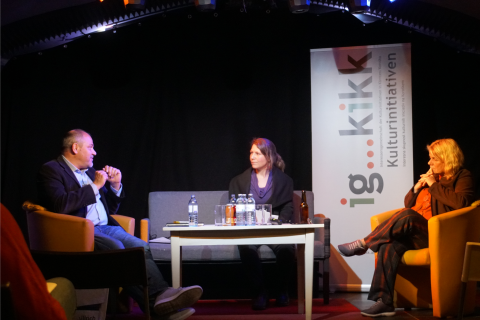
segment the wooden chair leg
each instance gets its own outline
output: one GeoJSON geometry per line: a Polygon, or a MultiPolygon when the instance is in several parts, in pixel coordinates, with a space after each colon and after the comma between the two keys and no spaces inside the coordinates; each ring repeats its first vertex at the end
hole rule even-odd
{"type": "Polygon", "coordinates": [[[329,304],[329,260],[328,258],[324,260],[323,261],[323,294],[324,304],[327,305],[329,304]]]}
{"type": "Polygon", "coordinates": [[[467,286],[467,282],[463,282],[462,280],[462,283],[460,297],[459,309],[457,318],[458,320],[462,320],[463,319],[464,307],[465,297],[467,286]]]}

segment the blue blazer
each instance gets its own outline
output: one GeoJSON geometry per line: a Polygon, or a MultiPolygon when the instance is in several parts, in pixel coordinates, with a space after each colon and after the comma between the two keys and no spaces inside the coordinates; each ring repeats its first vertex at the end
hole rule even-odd
{"type": "MultiPolygon", "coordinates": [[[[91,186],[87,186],[81,187],[75,175],[65,162],[61,155],[56,159],[45,163],[41,168],[38,175],[37,185],[39,196],[39,204],[53,212],[86,218],[87,210],[87,206],[96,203],[96,199],[95,194],[91,186]]],[[[119,208],[121,200],[125,197],[123,189],[119,198],[109,189],[104,186],[99,191],[101,199],[106,211],[108,219],[108,225],[120,226],[111,216],[111,214],[116,214],[119,208]]],[[[96,169],[92,168],[87,169],[87,174],[94,182],[96,169]]]]}

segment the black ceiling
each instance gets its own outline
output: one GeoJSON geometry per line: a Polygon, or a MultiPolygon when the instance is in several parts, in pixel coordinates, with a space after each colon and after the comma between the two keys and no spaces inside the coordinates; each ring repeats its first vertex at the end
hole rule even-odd
{"type": "MultiPolygon", "coordinates": [[[[134,12],[127,11],[123,0],[106,0],[102,2],[98,1],[83,3],[87,0],[77,0],[82,4],[39,14],[2,26],[1,52],[3,64],[12,57],[27,53],[44,50],[51,47],[63,45],[80,37],[88,36],[89,33],[104,31],[105,28],[118,28],[133,23],[138,23],[155,15],[169,15],[172,11],[181,12],[181,9],[190,10],[194,7],[194,0],[146,0],[145,10],[134,12]]],[[[480,20],[472,6],[472,15],[468,14],[468,7],[463,6],[461,11],[432,4],[425,0],[397,0],[391,4],[389,0],[372,0],[370,10],[366,14],[372,18],[396,23],[410,29],[436,38],[462,51],[480,53],[480,20]]],[[[275,9],[283,11],[286,6],[286,0],[273,0],[269,2],[262,0],[245,0],[246,8],[253,8],[247,13],[241,13],[237,6],[242,0],[217,0],[217,8],[215,13],[207,14],[221,14],[226,11],[235,11],[239,14],[247,14],[255,10],[275,9]],[[273,3],[275,7],[267,7],[273,3]]],[[[312,15],[327,14],[332,11],[348,10],[348,0],[313,0],[310,5],[310,11],[303,14],[312,15]]]]}

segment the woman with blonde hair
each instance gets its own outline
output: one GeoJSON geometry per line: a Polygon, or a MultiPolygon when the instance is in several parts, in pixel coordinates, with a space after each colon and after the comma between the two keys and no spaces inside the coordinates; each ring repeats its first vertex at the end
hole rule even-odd
{"type": "MultiPolygon", "coordinates": [[[[278,215],[283,222],[288,222],[292,219],[293,211],[293,180],[284,173],[285,164],[281,156],[277,153],[275,145],[270,140],[263,138],[256,138],[251,142],[250,157],[251,167],[231,180],[229,188],[229,194],[252,194],[257,204],[272,204],[273,215],[278,215]]],[[[259,245],[242,245],[238,246],[241,260],[247,275],[247,281],[250,281],[253,296],[252,309],[257,310],[265,310],[268,303],[267,291],[265,287],[261,263],[258,252],[259,245]]],[[[293,244],[268,245],[275,255],[279,274],[277,283],[279,287],[276,302],[276,306],[285,306],[289,304],[288,290],[288,281],[291,277],[291,272],[294,266],[295,250],[293,244]]]]}
{"type": "Polygon", "coordinates": [[[339,245],[338,250],[343,256],[364,255],[368,249],[378,253],[378,258],[368,299],[377,302],[369,308],[360,313],[365,316],[374,317],[395,315],[395,309],[393,305],[393,293],[397,269],[403,255],[408,250],[414,250],[428,247],[428,219],[434,216],[469,206],[474,201],[474,187],[472,175],[468,170],[462,168],[464,159],[462,151],[453,139],[440,139],[427,146],[430,158],[428,164],[430,168],[426,174],[422,174],[418,181],[405,197],[405,208],[399,211],[382,223],[366,237],[350,243],[339,245]]]}

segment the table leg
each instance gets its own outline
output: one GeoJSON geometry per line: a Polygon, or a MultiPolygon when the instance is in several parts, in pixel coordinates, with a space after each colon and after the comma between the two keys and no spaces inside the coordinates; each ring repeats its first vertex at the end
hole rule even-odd
{"type": "Polygon", "coordinates": [[[172,288],[179,288],[182,284],[182,248],[180,245],[179,237],[177,236],[171,235],[171,256],[172,278],[172,288]]]}
{"type": "Polygon", "coordinates": [[[304,314],[305,312],[305,259],[305,244],[297,244],[297,285],[298,307],[298,314],[304,314]]]}
{"type": "Polygon", "coordinates": [[[306,241],[304,250],[305,264],[305,310],[306,308],[305,316],[306,314],[305,320],[311,320],[312,316],[312,305],[313,283],[313,277],[314,255],[314,234],[313,229],[309,229],[306,233],[306,241]]]}

